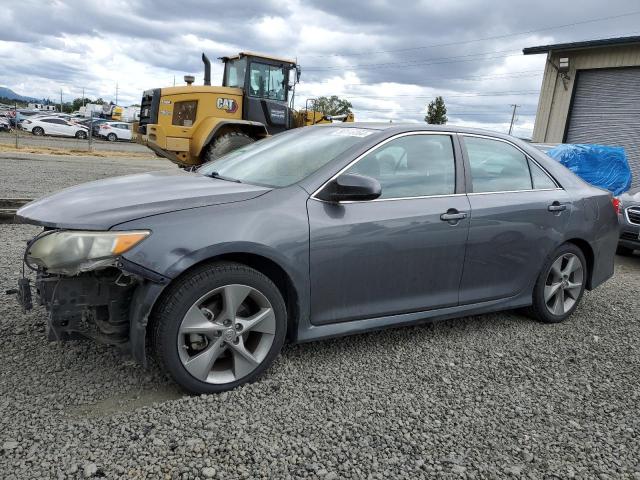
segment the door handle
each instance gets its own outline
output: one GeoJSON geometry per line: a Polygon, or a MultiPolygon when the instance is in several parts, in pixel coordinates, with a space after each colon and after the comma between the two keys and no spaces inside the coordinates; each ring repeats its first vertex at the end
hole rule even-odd
{"type": "Polygon", "coordinates": [[[456,222],[467,217],[467,213],[463,212],[460,212],[454,209],[450,209],[445,213],[441,214],[440,219],[443,221],[456,222]]]}
{"type": "Polygon", "coordinates": [[[557,201],[554,201],[553,203],[548,206],[548,211],[553,212],[560,212],[566,210],[567,206],[563,204],[561,204],[557,201]]]}

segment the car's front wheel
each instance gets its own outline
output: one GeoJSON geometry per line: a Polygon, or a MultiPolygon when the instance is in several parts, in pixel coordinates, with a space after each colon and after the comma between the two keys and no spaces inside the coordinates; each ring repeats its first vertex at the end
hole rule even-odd
{"type": "Polygon", "coordinates": [[[80,130],[75,133],[75,137],[79,139],[85,139],[87,138],[87,134],[85,131],[81,130],[80,130]]]}
{"type": "Polygon", "coordinates": [[[107,139],[112,142],[114,142],[118,139],[116,134],[112,133],[111,133],[107,135],[107,139]]]}
{"type": "Polygon", "coordinates": [[[286,336],[287,315],[284,301],[278,289],[270,279],[258,271],[237,263],[219,263],[198,268],[171,286],[156,309],[152,320],[153,330],[152,334],[153,348],[158,361],[176,382],[187,391],[200,394],[221,392],[255,380],[270,366],[280,352],[286,336]]]}
{"type": "Polygon", "coordinates": [[[41,127],[34,127],[32,130],[32,134],[37,136],[41,136],[45,133],[43,128],[41,127]]]}
{"type": "Polygon", "coordinates": [[[558,323],[570,316],[577,307],[583,295],[587,278],[587,264],[583,253],[576,245],[568,243],[559,247],[547,261],[543,267],[534,286],[532,306],[528,309],[528,313],[534,318],[545,323],[558,323]]]}

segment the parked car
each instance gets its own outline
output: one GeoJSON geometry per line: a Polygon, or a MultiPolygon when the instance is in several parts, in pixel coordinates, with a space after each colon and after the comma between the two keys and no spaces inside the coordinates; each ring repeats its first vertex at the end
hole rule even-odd
{"type": "Polygon", "coordinates": [[[27,119],[22,122],[22,128],[32,133],[37,136],[48,135],[75,137],[81,139],[86,139],[88,135],[88,129],[84,126],[73,123],[65,119],[57,117],[32,117],[31,119],[27,119]]]}
{"type": "Polygon", "coordinates": [[[620,236],[617,253],[621,255],[631,255],[634,250],[640,250],[640,188],[636,188],[628,191],[621,195],[617,198],[618,210],[618,216],[621,228],[620,236]]]}
{"type": "Polygon", "coordinates": [[[103,137],[112,142],[122,140],[130,141],[132,137],[131,132],[131,125],[126,123],[120,122],[106,122],[101,124],[99,128],[99,135],[103,137]]]}
{"type": "MultiPolygon", "coordinates": [[[[185,389],[197,393],[221,392],[257,378],[276,358],[285,340],[300,342],[399,325],[525,307],[532,318],[551,323],[562,322],[576,309],[585,289],[594,289],[613,275],[619,225],[610,194],[589,185],[538,150],[511,136],[448,126],[351,123],[291,130],[246,146],[192,172],[173,170],[108,179],[72,187],[24,206],[16,214],[21,221],[45,227],[28,245],[24,257],[27,266],[37,272],[36,285],[41,304],[49,310],[49,338],[62,340],[83,336],[124,348],[144,364],[147,344],[173,379],[185,389]]],[[[18,294],[24,309],[29,307],[28,294],[18,294]]],[[[19,283],[25,292],[29,283],[23,278],[19,283]]]]}
{"type": "Polygon", "coordinates": [[[8,118],[0,117],[0,131],[4,131],[6,132],[10,131],[11,127],[10,128],[10,123],[8,118]]]}
{"type": "MultiPolygon", "coordinates": [[[[108,120],[99,118],[94,118],[92,124],[92,136],[97,137],[101,136],[100,135],[99,130],[100,130],[100,126],[105,123],[109,121],[108,120]]],[[[92,121],[88,120],[82,124],[86,125],[85,126],[89,127],[92,121]]]]}

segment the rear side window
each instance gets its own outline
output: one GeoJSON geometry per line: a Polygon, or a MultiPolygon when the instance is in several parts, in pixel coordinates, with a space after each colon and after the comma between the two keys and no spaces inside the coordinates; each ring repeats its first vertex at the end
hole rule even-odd
{"type": "Polygon", "coordinates": [[[538,166],[535,162],[529,161],[530,170],[534,189],[551,189],[558,188],[556,184],[542,168],[538,166]]]}
{"type": "Polygon", "coordinates": [[[392,140],[365,156],[349,169],[346,173],[365,175],[377,179],[381,185],[382,189],[381,198],[402,198],[453,194],[455,190],[455,161],[451,137],[447,135],[409,135],[392,140]]]}
{"type": "Polygon", "coordinates": [[[485,138],[473,137],[465,137],[464,141],[467,151],[470,165],[473,191],[474,193],[509,191],[532,190],[532,181],[527,158],[520,150],[505,142],[485,138]]]}

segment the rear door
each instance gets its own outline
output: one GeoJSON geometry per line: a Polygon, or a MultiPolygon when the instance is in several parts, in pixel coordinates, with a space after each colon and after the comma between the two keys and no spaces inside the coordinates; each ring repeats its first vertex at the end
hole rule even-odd
{"type": "Polygon", "coordinates": [[[460,151],[454,135],[416,132],[395,137],[377,146],[342,172],[364,175],[377,179],[382,187],[382,197],[371,201],[332,203],[310,198],[308,204],[310,240],[311,318],[312,324],[324,324],[413,312],[457,305],[459,284],[465,255],[465,246],[469,223],[469,202],[463,190],[462,164],[454,153],[460,151]]]}
{"type": "Polygon", "coordinates": [[[43,119],[41,120],[40,120],[42,128],[44,129],[45,134],[52,135],[60,135],[60,129],[58,124],[56,123],[57,119],[43,119]]]}
{"type": "Polygon", "coordinates": [[[468,194],[471,210],[470,226],[460,292],[460,304],[466,304],[514,296],[531,286],[547,257],[563,240],[564,232],[571,209],[569,196],[544,169],[515,145],[505,140],[477,135],[461,135],[464,147],[468,194]]]}

